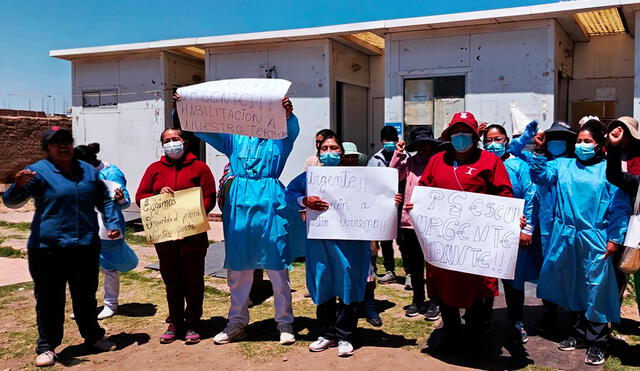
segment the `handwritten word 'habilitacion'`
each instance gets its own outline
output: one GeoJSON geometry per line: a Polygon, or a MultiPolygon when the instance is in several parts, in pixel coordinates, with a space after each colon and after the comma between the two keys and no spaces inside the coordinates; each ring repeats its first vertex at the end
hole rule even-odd
{"type": "Polygon", "coordinates": [[[282,100],[291,85],[289,81],[278,79],[236,79],[212,81],[180,88],[177,91],[181,98],[177,103],[177,112],[183,129],[196,132],[209,132],[234,134],[257,137],[268,139],[279,139],[287,137],[287,131],[285,111],[282,105],[282,100]]]}
{"type": "Polygon", "coordinates": [[[175,240],[207,231],[210,228],[203,205],[201,187],[194,187],[184,190],[176,191],[172,194],[161,194],[143,199],[141,202],[141,217],[146,237],[150,243],[157,243],[175,240]]]}
{"type": "Polygon", "coordinates": [[[307,194],[320,197],[329,204],[329,209],[322,212],[307,209],[307,238],[312,239],[366,240],[390,240],[396,238],[397,228],[397,209],[395,205],[394,197],[397,192],[398,180],[397,170],[388,168],[376,167],[310,167],[307,171],[307,194]]]}
{"type": "Polygon", "coordinates": [[[426,258],[429,263],[440,268],[498,278],[513,279],[517,257],[520,231],[519,220],[524,208],[524,200],[520,199],[457,191],[428,187],[416,187],[413,192],[411,201],[415,207],[410,211],[411,220],[426,258]]]}

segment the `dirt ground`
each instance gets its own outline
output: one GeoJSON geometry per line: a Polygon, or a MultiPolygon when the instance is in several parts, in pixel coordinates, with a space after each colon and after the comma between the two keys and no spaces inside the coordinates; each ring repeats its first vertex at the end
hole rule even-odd
{"type": "MultiPolygon", "coordinates": [[[[374,328],[361,319],[355,338],[356,354],[348,359],[338,359],[335,348],[319,353],[310,353],[306,347],[316,338],[315,307],[305,295],[304,264],[296,264],[291,274],[297,343],[287,347],[277,344],[278,335],[273,317],[273,300],[268,282],[258,286],[252,297],[256,305],[250,310],[252,318],[246,341],[220,346],[214,345],[210,338],[225,327],[229,299],[226,281],[207,276],[202,331],[203,340],[200,344],[187,346],[180,340],[166,346],[159,344],[158,338],[165,328],[166,308],[163,284],[157,272],[144,269],[144,265],[158,261],[152,246],[133,246],[140,258],[140,265],[135,271],[122,275],[119,315],[100,322],[120,349],[114,352],[99,354],[86,353],[73,320],[66,320],[64,344],[57,349],[61,358],[55,369],[71,368],[79,370],[166,370],[180,368],[199,370],[219,369],[224,370],[297,370],[305,368],[347,370],[485,369],[570,370],[596,370],[601,368],[584,365],[584,350],[560,352],[555,345],[566,335],[566,318],[561,315],[556,330],[544,337],[530,330],[530,342],[523,346],[515,345],[509,338],[503,297],[497,297],[494,315],[494,331],[485,341],[480,342],[461,337],[458,349],[444,354],[435,348],[441,336],[438,323],[427,322],[421,317],[405,318],[403,307],[409,303],[411,295],[401,284],[378,286],[376,297],[384,324],[382,328],[374,328]]],[[[33,291],[31,283],[0,287],[0,370],[33,369],[33,350],[36,337],[33,291]]],[[[605,369],[633,369],[640,366],[640,321],[635,303],[629,297],[623,308],[623,323],[614,328],[615,341],[605,369]]],[[[527,297],[524,325],[535,323],[541,315],[541,304],[536,298],[527,297]]],[[[1,227],[0,236],[10,237],[3,245],[23,243],[27,233],[1,227]]],[[[72,313],[67,300],[67,317],[72,313]]],[[[101,288],[98,293],[99,306],[102,293],[101,288]]]]}

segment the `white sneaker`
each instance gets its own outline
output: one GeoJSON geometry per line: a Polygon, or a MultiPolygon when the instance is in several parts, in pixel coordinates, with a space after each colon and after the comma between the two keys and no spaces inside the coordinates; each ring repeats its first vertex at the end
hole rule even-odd
{"type": "Polygon", "coordinates": [[[110,341],[105,338],[102,338],[93,343],[92,346],[93,349],[99,352],[106,352],[113,351],[117,349],[117,345],[114,343],[110,341]]]}
{"type": "Polygon", "coordinates": [[[309,345],[309,350],[312,352],[320,352],[325,350],[331,347],[336,347],[339,343],[335,340],[329,340],[322,337],[318,337],[318,339],[314,342],[309,345]]]}
{"type": "Polygon", "coordinates": [[[219,333],[213,338],[213,342],[219,345],[226,344],[235,340],[240,340],[246,336],[245,331],[243,326],[237,325],[228,325],[223,331],[219,333]]]}
{"type": "Polygon", "coordinates": [[[348,357],[354,354],[354,349],[351,343],[347,341],[341,340],[338,344],[338,356],[341,357],[348,357]]]}
{"type": "Polygon", "coordinates": [[[45,352],[40,354],[36,357],[35,364],[38,367],[46,367],[53,366],[56,362],[57,357],[53,351],[47,351],[45,352]]]}
{"type": "Polygon", "coordinates": [[[101,320],[112,317],[113,316],[117,313],[117,309],[114,310],[107,306],[104,306],[104,307],[97,317],[98,320],[101,320]]]}
{"type": "Polygon", "coordinates": [[[294,334],[290,332],[282,331],[284,332],[280,332],[280,344],[283,345],[289,345],[294,344],[296,340],[294,334]]]}

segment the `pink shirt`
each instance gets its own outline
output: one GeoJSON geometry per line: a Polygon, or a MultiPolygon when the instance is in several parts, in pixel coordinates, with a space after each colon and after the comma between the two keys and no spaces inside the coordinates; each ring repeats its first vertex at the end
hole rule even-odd
{"type": "MultiPolygon", "coordinates": [[[[406,183],[404,193],[404,203],[410,202],[413,188],[418,185],[420,179],[429,160],[422,162],[418,155],[410,156],[404,151],[399,153],[396,149],[389,164],[389,167],[398,169],[399,181],[406,180],[406,183]]],[[[401,219],[401,227],[413,229],[408,211],[407,212],[403,207],[401,219]]]]}

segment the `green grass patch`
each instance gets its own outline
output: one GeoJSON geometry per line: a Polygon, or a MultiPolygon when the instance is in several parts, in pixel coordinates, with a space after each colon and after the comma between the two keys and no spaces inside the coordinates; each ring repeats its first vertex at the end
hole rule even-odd
{"type": "Polygon", "coordinates": [[[14,223],[4,221],[0,221],[0,227],[7,228],[9,228],[23,232],[30,232],[31,230],[31,223],[26,222],[14,223]]]}
{"type": "Polygon", "coordinates": [[[141,225],[133,223],[128,223],[126,227],[125,240],[129,245],[148,246],[153,246],[150,244],[145,236],[137,235],[133,234],[143,230],[141,225]]]}
{"type": "MultiPolygon", "coordinates": [[[[13,247],[5,246],[0,246],[0,257],[17,258],[21,258],[26,256],[26,254],[24,251],[12,248],[13,247]]],[[[0,243],[2,243],[1,239],[0,243]]]]}

